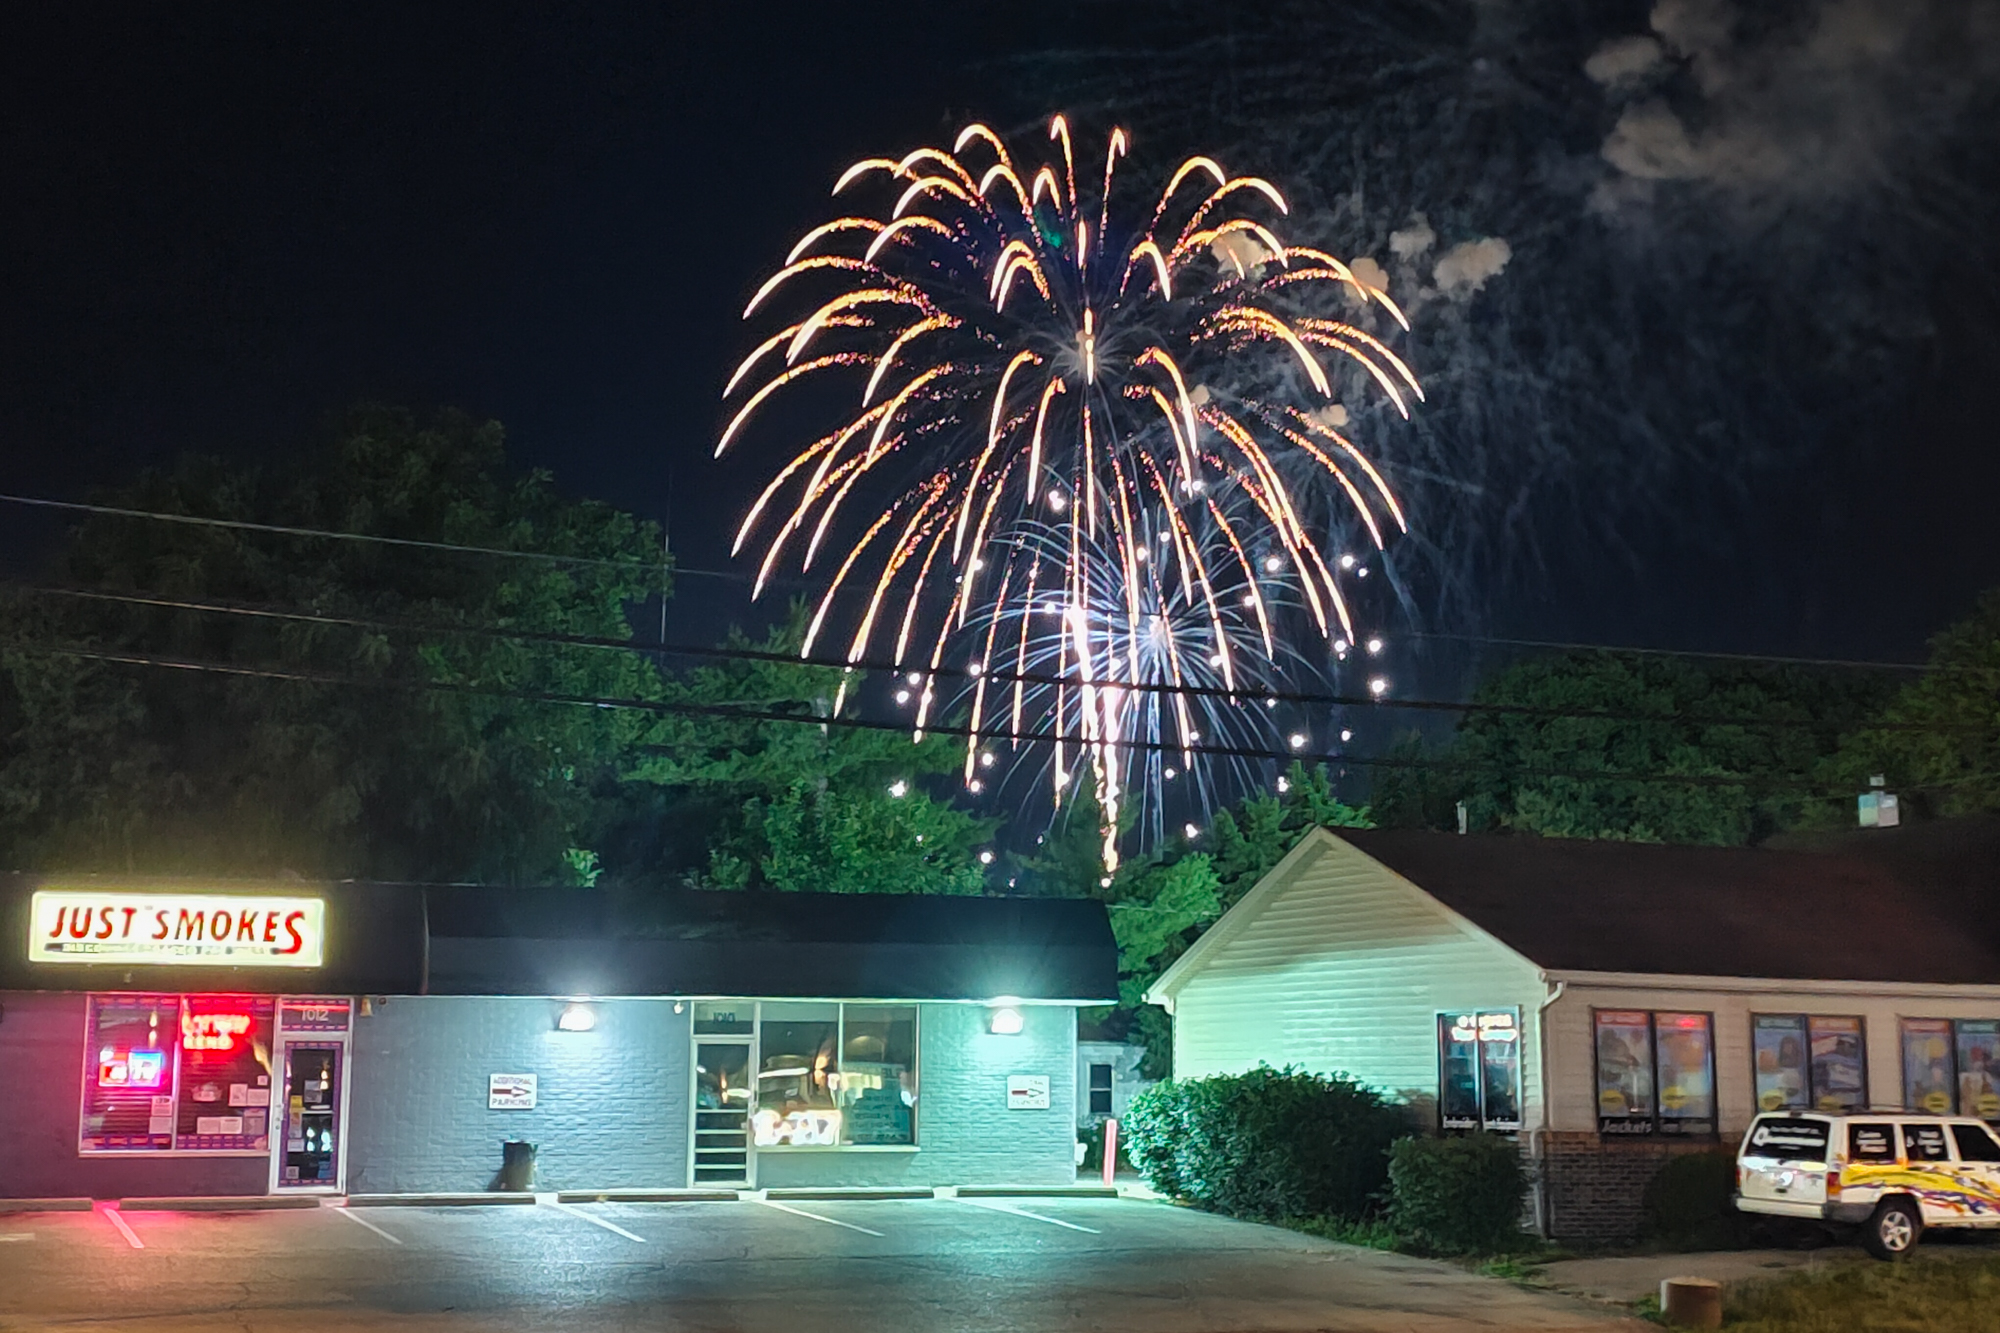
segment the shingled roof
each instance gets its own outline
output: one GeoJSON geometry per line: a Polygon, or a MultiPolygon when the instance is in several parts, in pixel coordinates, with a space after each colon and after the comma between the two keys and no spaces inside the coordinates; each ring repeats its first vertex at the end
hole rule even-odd
{"type": "Polygon", "coordinates": [[[1979,819],[1793,840],[1784,848],[1703,847],[1400,830],[1341,830],[1338,835],[1545,969],[1841,981],[2000,985],[2000,819],[1979,819]]]}

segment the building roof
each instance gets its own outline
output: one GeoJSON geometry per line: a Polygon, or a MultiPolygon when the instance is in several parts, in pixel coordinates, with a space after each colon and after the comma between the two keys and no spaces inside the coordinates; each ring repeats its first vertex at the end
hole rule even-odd
{"type": "Polygon", "coordinates": [[[429,889],[431,993],[620,994],[967,1000],[999,998],[1115,1002],[1117,953],[1104,905],[1089,900],[992,897],[684,891],[623,898],[581,889],[429,889]]]}
{"type": "Polygon", "coordinates": [[[2000,984],[2000,819],[1976,819],[1792,840],[1791,849],[1686,846],[1399,830],[1343,830],[1337,835],[1546,970],[1944,984],[2000,984]]]}

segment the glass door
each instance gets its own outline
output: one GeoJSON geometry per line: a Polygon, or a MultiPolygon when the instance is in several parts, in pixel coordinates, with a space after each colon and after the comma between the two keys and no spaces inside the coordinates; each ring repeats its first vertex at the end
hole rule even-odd
{"type": "Polygon", "coordinates": [[[334,1040],[292,1040],[281,1047],[282,1079],[272,1110],[274,1125],[274,1191],[340,1192],[344,1183],[344,1123],[345,1041],[334,1040]]]}
{"type": "Polygon", "coordinates": [[[749,1120],[754,1107],[750,1040],[695,1039],[694,1105],[691,1153],[691,1184],[750,1187],[754,1175],[749,1120]]]}

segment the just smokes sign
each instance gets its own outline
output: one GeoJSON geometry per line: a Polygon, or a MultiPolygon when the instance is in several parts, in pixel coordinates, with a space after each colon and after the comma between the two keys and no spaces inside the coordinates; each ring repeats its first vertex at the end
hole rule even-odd
{"type": "Polygon", "coordinates": [[[35,963],[171,965],[312,968],[324,965],[324,902],[318,898],[81,890],[42,890],[32,894],[28,959],[35,963]]]}

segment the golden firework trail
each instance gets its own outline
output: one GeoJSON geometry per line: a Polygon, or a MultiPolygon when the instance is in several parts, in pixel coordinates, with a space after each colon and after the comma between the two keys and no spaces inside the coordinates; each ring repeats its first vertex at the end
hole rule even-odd
{"type": "Polygon", "coordinates": [[[812,228],[747,304],[745,319],[790,302],[795,318],[757,345],[729,379],[724,398],[736,404],[715,448],[719,457],[783,389],[844,376],[852,383],[853,413],[781,465],[740,526],[735,552],[762,533],[758,591],[786,561],[812,572],[830,532],[858,530],[825,583],[802,650],[811,656],[845,593],[861,604],[843,651],[855,663],[883,652],[912,678],[915,735],[933,718],[940,669],[970,670],[971,731],[963,780],[978,791],[982,733],[1022,740],[1040,729],[1058,735],[1050,765],[1058,800],[1087,771],[1102,815],[1106,872],[1117,867],[1121,803],[1177,771],[1116,744],[1138,736],[1180,747],[1183,767],[1213,714],[1166,687],[1213,683],[1250,693],[1265,687],[1293,646],[1282,633],[1288,608],[1341,653],[1356,635],[1340,559],[1327,547],[1355,523],[1377,547],[1407,519],[1381,471],[1343,430],[1351,414],[1334,403],[1377,395],[1405,419],[1423,393],[1413,372],[1370,327],[1409,326],[1397,305],[1333,254],[1280,239],[1288,204],[1275,185],[1195,155],[1173,172],[1142,223],[1114,209],[1114,176],[1130,144],[1122,129],[1109,135],[1097,199],[1081,199],[1071,127],[1060,115],[1049,123],[1049,159],[1029,167],[987,126],[969,125],[951,145],[855,163],[835,183],[836,196],[876,189],[878,204],[812,228]],[[988,670],[1061,682],[988,681],[988,670]]]}

